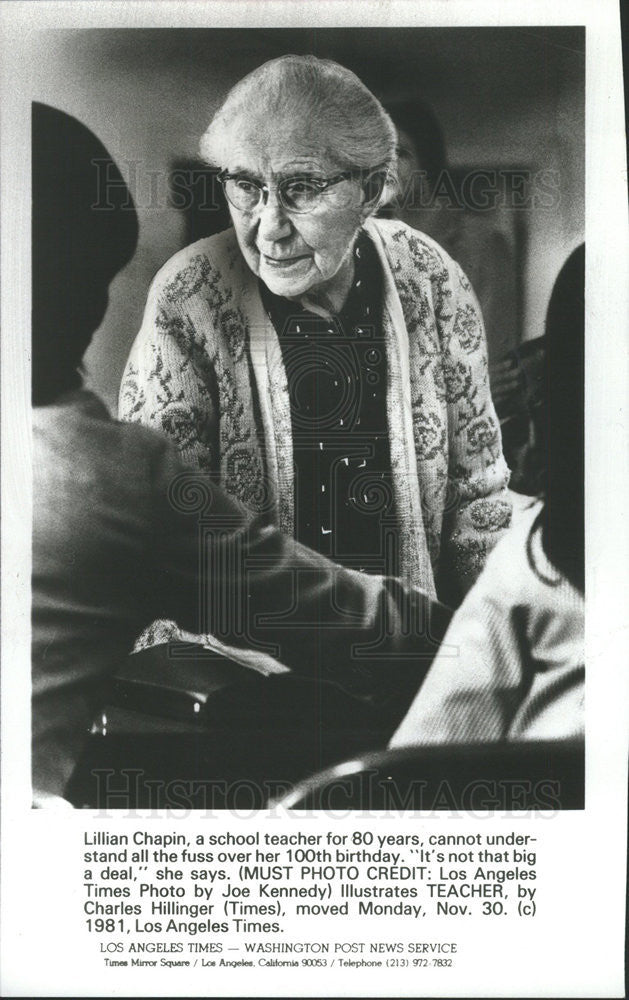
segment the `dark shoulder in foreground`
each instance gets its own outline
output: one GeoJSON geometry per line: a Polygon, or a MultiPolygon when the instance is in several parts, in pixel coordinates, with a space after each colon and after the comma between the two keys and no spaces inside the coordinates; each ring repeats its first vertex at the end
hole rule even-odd
{"type": "Polygon", "coordinates": [[[44,450],[71,461],[79,475],[84,462],[106,466],[112,479],[132,477],[136,482],[143,476],[151,476],[156,467],[166,461],[172,466],[180,464],[175,447],[160,433],[136,423],[127,423],[112,418],[103,402],[92,392],[81,389],[66,394],[51,405],[35,407],[33,411],[33,430],[35,454],[44,450]]]}

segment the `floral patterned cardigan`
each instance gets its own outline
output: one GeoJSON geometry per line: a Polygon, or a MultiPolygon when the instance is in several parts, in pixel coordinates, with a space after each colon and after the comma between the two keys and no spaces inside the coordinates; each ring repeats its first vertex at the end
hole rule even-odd
{"type": "MultiPolygon", "coordinates": [[[[477,300],[463,271],[434,241],[397,221],[369,219],[363,226],[377,248],[384,274],[382,326],[388,353],[387,407],[395,505],[399,539],[397,573],[432,596],[457,602],[476,579],[489,552],[510,523],[509,472],[502,454],[500,431],[489,390],[485,336],[477,300]]],[[[291,425],[287,381],[277,335],[261,303],[257,279],[241,256],[233,229],[181,249],[160,271],[152,284],[141,328],[130,353],[120,392],[120,418],[159,429],[177,443],[183,459],[195,467],[218,476],[226,491],[252,509],[268,509],[269,519],[289,534],[293,531],[294,511],[291,425]]]]}

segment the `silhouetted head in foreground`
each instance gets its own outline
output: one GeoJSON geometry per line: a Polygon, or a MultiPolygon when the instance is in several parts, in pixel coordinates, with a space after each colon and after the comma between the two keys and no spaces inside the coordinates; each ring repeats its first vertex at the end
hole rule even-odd
{"type": "Polygon", "coordinates": [[[546,329],[545,408],[542,432],[545,446],[547,487],[544,508],[537,523],[541,525],[544,551],[554,566],[580,590],[584,590],[584,301],[585,247],[582,243],[571,255],[562,268],[553,289],[547,314],[546,329]]]}
{"type": "Polygon", "coordinates": [[[43,104],[33,103],[32,114],[32,351],[33,402],[36,406],[52,403],[59,395],[81,385],[79,366],[84,353],[107,308],[109,283],[132,257],[137,242],[138,222],[132,199],[119,171],[105,148],[91,131],[71,116],[43,104]]]}

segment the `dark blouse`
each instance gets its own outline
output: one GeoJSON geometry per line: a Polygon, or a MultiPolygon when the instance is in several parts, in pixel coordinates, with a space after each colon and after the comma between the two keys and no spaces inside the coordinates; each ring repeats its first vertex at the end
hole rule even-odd
{"type": "Polygon", "coordinates": [[[366,233],[360,233],[354,248],[355,278],[345,305],[338,315],[326,320],[271,292],[260,282],[263,303],[279,337],[287,378],[290,401],[295,474],[295,536],[300,542],[346,566],[376,573],[392,572],[385,539],[394,525],[391,465],[386,407],[387,391],[387,361],[382,329],[382,273],[375,248],[366,233]]]}

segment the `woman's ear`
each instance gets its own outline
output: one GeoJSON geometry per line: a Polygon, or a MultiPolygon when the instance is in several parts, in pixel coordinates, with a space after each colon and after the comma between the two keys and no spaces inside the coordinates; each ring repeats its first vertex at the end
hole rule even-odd
{"type": "Polygon", "coordinates": [[[387,173],[384,169],[373,172],[366,176],[362,183],[363,194],[362,213],[365,219],[376,211],[382,198],[387,178],[387,173]]]}

